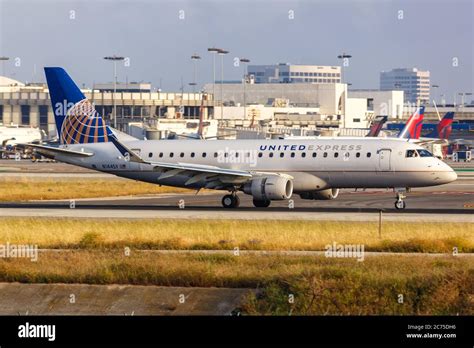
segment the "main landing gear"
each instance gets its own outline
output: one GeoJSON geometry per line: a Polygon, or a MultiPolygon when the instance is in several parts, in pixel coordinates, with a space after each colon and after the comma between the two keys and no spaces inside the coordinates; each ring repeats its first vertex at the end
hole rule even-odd
{"type": "Polygon", "coordinates": [[[403,192],[397,192],[397,199],[395,202],[395,208],[398,210],[402,210],[406,208],[406,204],[404,200],[406,197],[403,192]]]}
{"type": "Polygon", "coordinates": [[[224,208],[235,208],[239,207],[240,203],[240,199],[239,198],[235,192],[232,193],[227,195],[225,195],[222,199],[222,204],[224,208]]]}

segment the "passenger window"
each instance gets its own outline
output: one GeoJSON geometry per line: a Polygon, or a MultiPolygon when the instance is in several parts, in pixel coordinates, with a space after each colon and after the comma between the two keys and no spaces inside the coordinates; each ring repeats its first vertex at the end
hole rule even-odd
{"type": "Polygon", "coordinates": [[[235,152],[235,158],[238,158],[239,156],[239,152],[235,152]]]}
{"type": "Polygon", "coordinates": [[[273,152],[270,152],[269,155],[269,157],[273,157],[273,152]]]}
{"type": "Polygon", "coordinates": [[[208,155],[204,152],[202,154],[203,159],[204,158],[208,155]]]}
{"type": "Polygon", "coordinates": [[[192,158],[195,157],[195,153],[193,151],[190,155],[192,158]]]}
{"type": "Polygon", "coordinates": [[[163,157],[163,153],[161,151],[159,154],[160,159],[161,158],[163,157]]]}
{"type": "Polygon", "coordinates": [[[175,154],[171,152],[169,155],[169,156],[171,159],[174,155],[175,154]]]}
{"type": "Polygon", "coordinates": [[[285,157],[284,156],[284,152],[281,152],[280,155],[281,158],[285,157]]]}
{"type": "Polygon", "coordinates": [[[293,158],[295,157],[295,153],[293,151],[291,154],[292,159],[293,158]]]}
{"type": "Polygon", "coordinates": [[[371,153],[369,151],[367,154],[367,158],[370,158],[371,157],[371,153]]]}
{"type": "Polygon", "coordinates": [[[225,159],[226,158],[228,157],[228,153],[226,151],[224,154],[225,159]]]}
{"type": "Polygon", "coordinates": [[[216,151],[214,154],[215,159],[217,156],[218,158],[218,153],[216,151]]]}
{"type": "Polygon", "coordinates": [[[306,153],[304,152],[302,152],[301,155],[301,157],[304,157],[302,158],[306,157],[306,153]]]}
{"type": "Polygon", "coordinates": [[[338,152],[335,152],[334,155],[335,158],[339,157],[338,156],[338,152]]]}
{"type": "Polygon", "coordinates": [[[181,153],[180,154],[181,159],[183,156],[184,158],[184,153],[183,152],[181,153]]]}
{"type": "Polygon", "coordinates": [[[347,151],[344,155],[345,158],[349,158],[350,157],[350,153],[348,152],[347,151]]]}
{"type": "Polygon", "coordinates": [[[148,156],[150,159],[153,155],[152,152],[150,152],[148,156]]]}
{"type": "Polygon", "coordinates": [[[417,157],[418,156],[416,150],[407,150],[406,153],[406,157],[409,158],[417,157]]]}
{"type": "Polygon", "coordinates": [[[358,151],[356,154],[357,159],[358,158],[360,157],[360,153],[358,151]]]}
{"type": "Polygon", "coordinates": [[[313,158],[317,157],[317,153],[315,152],[313,152],[312,155],[313,158]]]}
{"type": "Polygon", "coordinates": [[[260,158],[264,155],[260,152],[258,154],[259,159],[260,158]]]}
{"type": "Polygon", "coordinates": [[[328,152],[324,152],[323,155],[324,158],[326,158],[328,154],[326,153],[328,152]]]}

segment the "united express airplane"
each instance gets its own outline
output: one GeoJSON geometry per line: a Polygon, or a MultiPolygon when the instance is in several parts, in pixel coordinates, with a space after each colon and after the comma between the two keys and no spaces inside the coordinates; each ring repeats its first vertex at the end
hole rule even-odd
{"type": "Polygon", "coordinates": [[[397,195],[395,206],[398,210],[405,208],[403,193],[407,188],[440,185],[455,181],[458,176],[448,165],[434,157],[428,151],[406,139],[365,137],[347,138],[328,137],[302,140],[201,140],[187,141],[165,140],[136,140],[122,139],[109,127],[65,71],[59,67],[45,68],[46,76],[60,142],[60,147],[28,144],[41,154],[59,161],[136,180],[163,185],[189,188],[199,190],[203,188],[229,191],[222,199],[222,205],[227,208],[239,207],[238,191],[252,196],[255,207],[268,207],[273,200],[289,200],[294,193],[307,200],[328,200],[337,198],[340,188],[392,188],[397,195]]]}

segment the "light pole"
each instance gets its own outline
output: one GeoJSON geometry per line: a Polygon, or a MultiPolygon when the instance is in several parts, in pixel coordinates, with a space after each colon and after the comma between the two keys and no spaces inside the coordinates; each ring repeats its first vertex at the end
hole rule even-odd
{"type": "MultiPolygon", "coordinates": [[[[341,77],[341,83],[345,83],[343,81],[344,69],[346,58],[347,60],[353,57],[349,54],[343,53],[339,55],[338,54],[337,58],[342,60],[341,77]]],[[[345,106],[344,107],[344,111],[343,124],[343,128],[345,128],[346,122],[346,113],[345,106]]],[[[345,103],[343,104],[345,105],[345,103]]]]}
{"type": "Polygon", "coordinates": [[[0,56],[0,60],[2,63],[2,76],[5,76],[5,72],[4,65],[5,61],[9,60],[11,58],[4,56],[0,56]]]}
{"type": "Polygon", "coordinates": [[[342,60],[341,78],[341,83],[343,83],[343,77],[345,62],[346,59],[352,58],[352,56],[348,54],[344,53],[341,53],[343,54],[337,56],[337,58],[342,60]]]}
{"type": "Polygon", "coordinates": [[[472,95],[472,93],[468,92],[462,92],[458,94],[461,96],[461,104],[460,106],[461,112],[464,112],[464,96],[468,95],[472,95]]]}
{"type": "MultiPolygon", "coordinates": [[[[215,70],[216,60],[216,53],[217,53],[222,49],[213,47],[212,48],[208,48],[208,52],[211,52],[213,56],[213,81],[212,79],[213,87],[213,98],[214,110],[215,108],[215,92],[216,74],[215,70]]],[[[215,118],[215,115],[214,116],[215,118]]]]}
{"type": "MultiPolygon", "coordinates": [[[[432,88],[437,90],[439,87],[439,85],[435,84],[434,84],[431,86],[432,88]]],[[[434,96],[435,104],[436,104],[437,91],[434,96]]]]}
{"type": "Polygon", "coordinates": [[[230,52],[222,49],[218,51],[218,53],[221,57],[221,86],[220,90],[221,98],[221,120],[223,120],[223,88],[224,70],[224,56],[230,52]]]}
{"type": "Polygon", "coordinates": [[[250,61],[249,59],[244,58],[240,58],[239,60],[244,66],[243,86],[243,95],[244,113],[244,121],[246,118],[246,93],[247,75],[247,63],[251,62],[250,61]]]}
{"type": "Polygon", "coordinates": [[[117,76],[117,70],[116,65],[117,61],[122,61],[126,58],[120,56],[112,55],[114,56],[108,56],[103,58],[106,60],[113,61],[114,69],[114,91],[112,99],[113,101],[113,112],[114,128],[117,128],[116,106],[115,97],[116,92],[117,76]]]}
{"type": "Polygon", "coordinates": [[[194,71],[193,82],[188,85],[194,86],[193,87],[193,93],[195,93],[195,88],[197,84],[197,60],[201,59],[200,55],[194,54],[191,56],[191,59],[194,63],[194,71]]]}

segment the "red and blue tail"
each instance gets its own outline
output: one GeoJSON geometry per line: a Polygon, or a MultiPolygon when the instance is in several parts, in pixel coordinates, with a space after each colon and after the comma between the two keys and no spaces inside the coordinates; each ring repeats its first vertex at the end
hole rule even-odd
{"type": "Polygon", "coordinates": [[[93,105],[83,94],[64,69],[57,67],[45,67],[45,73],[54,114],[60,144],[79,144],[108,142],[113,134],[93,105]]]}
{"type": "Polygon", "coordinates": [[[426,137],[431,138],[444,139],[448,139],[452,131],[452,125],[454,118],[454,112],[449,112],[444,115],[444,116],[440,121],[437,126],[432,132],[427,135],[426,136],[426,137]]]}
{"type": "Polygon", "coordinates": [[[424,116],[424,112],[425,108],[421,106],[408,120],[405,126],[398,136],[398,138],[411,139],[419,139],[421,134],[422,125],[424,116]]]}

